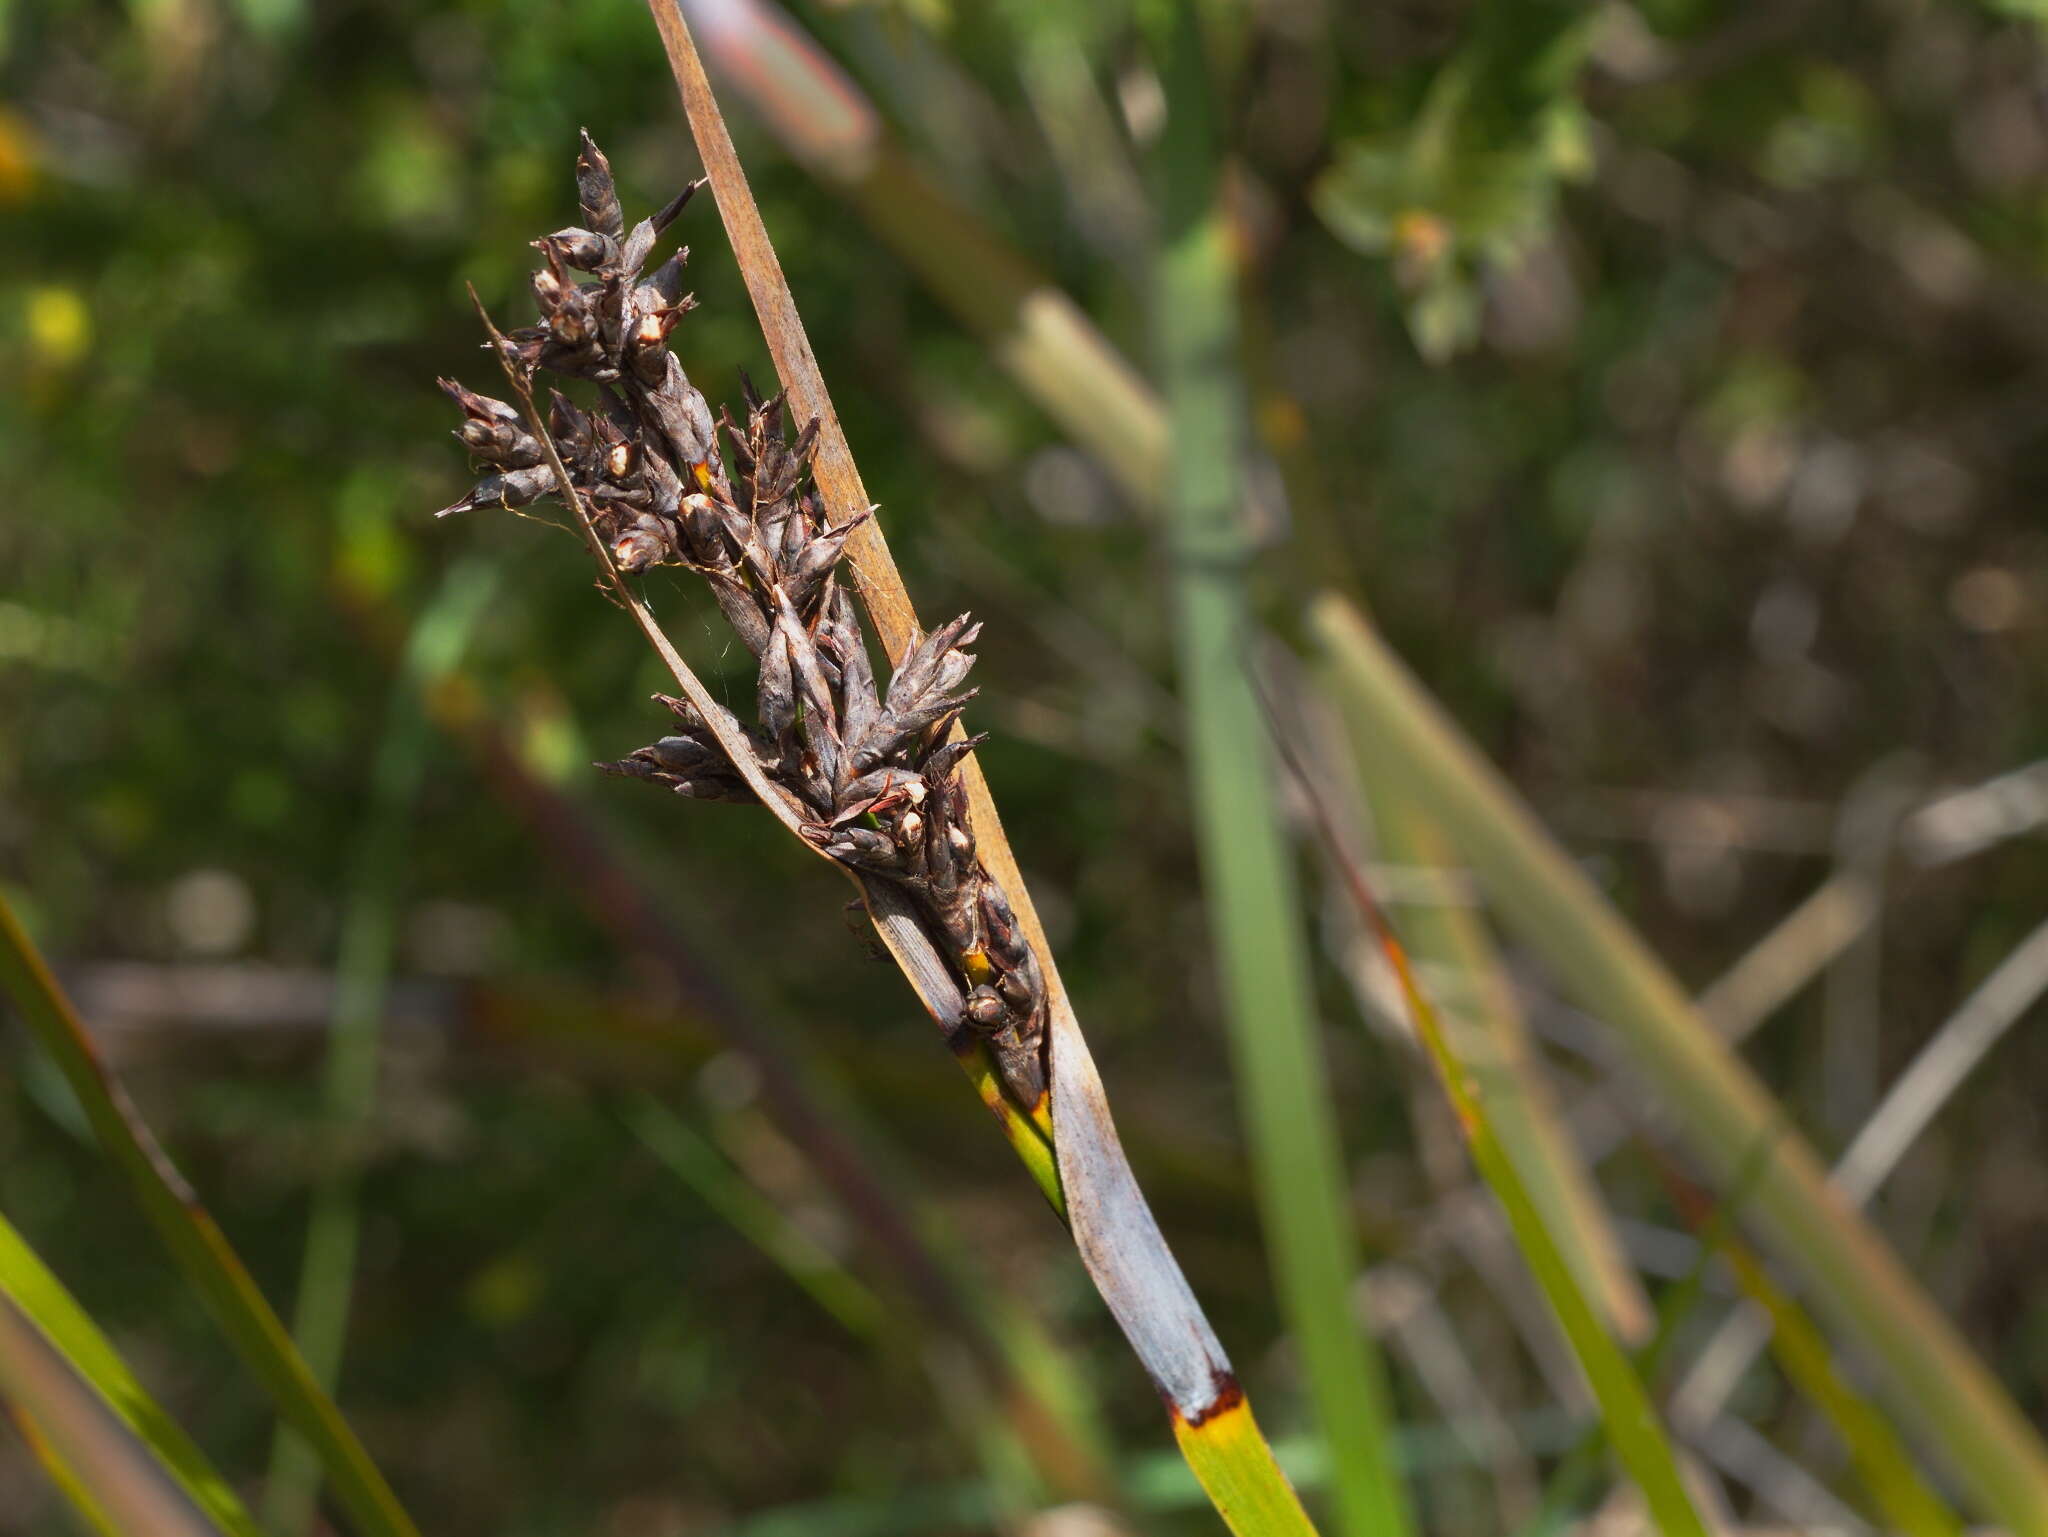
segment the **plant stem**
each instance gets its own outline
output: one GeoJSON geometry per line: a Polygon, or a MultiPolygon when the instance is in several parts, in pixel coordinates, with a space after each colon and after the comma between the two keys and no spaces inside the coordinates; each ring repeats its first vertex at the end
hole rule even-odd
{"type": "Polygon", "coordinates": [[[1411,1524],[1405,1493],[1393,1465],[1384,1367],[1360,1320],[1353,1292],[1360,1270],[1342,1170],[1342,1151],[1325,1079],[1296,879],[1274,796],[1272,767],[1249,666],[1254,638],[1244,584],[1252,550],[1238,515],[1244,419],[1237,385],[1231,268],[1207,114],[1209,90],[1197,22],[1184,6],[1168,46],[1165,227],[1154,301],[1172,436],[1168,485],[1172,586],[1197,835],[1245,1124],[1281,1301],[1330,1453],[1331,1489],[1339,1529],[1353,1537],[1407,1532],[1411,1524]]]}
{"type": "MultiPolygon", "coordinates": [[[[433,736],[424,698],[453,668],[497,581],[494,568],[472,561],[454,568],[415,626],[393,685],[372,782],[371,801],[344,910],[323,1093],[323,1113],[331,1142],[327,1164],[313,1194],[294,1317],[293,1334],[316,1380],[331,1394],[341,1372],[358,1245],[360,1173],[351,1144],[365,1130],[374,1112],[383,1009],[388,989],[407,851],[407,836],[433,736]]],[[[322,1470],[311,1448],[288,1424],[279,1423],[272,1447],[264,1504],[265,1524],[287,1537],[308,1531],[314,1520],[322,1470]]]]}

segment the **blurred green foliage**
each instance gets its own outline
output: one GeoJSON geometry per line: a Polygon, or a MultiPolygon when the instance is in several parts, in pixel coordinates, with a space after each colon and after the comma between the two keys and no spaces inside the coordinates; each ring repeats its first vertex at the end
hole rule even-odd
{"type": "MultiPolygon", "coordinates": [[[[1345,6],[1277,1],[1242,12],[1229,117],[1261,505],[1276,513],[1263,601],[1288,627],[1296,547],[1347,571],[1389,633],[1691,981],[1706,982],[1823,877],[1842,803],[1880,767],[1923,787],[1972,781],[2048,755],[2048,414],[2048,134],[2027,4],[1345,6]]],[[[508,569],[468,660],[478,706],[544,774],[603,819],[744,1008],[831,1071],[896,1142],[897,1184],[1079,1353],[1126,1449],[1156,1445],[1157,1414],[1073,1261],[887,970],[846,934],[835,882],[739,812],[673,803],[583,770],[657,730],[654,672],[561,535],[529,521],[430,518],[465,482],[434,375],[488,376],[461,285],[522,320],[527,238],[571,218],[574,130],[587,124],[643,209],[695,172],[650,25],[635,5],[264,0],[48,0],[0,19],[0,877],[89,997],[104,962],[328,969],[395,656],[444,568],[487,543],[508,569]]],[[[341,1149],[315,1135],[318,1032],[267,1019],[219,1029],[138,1002],[107,1049],[273,1296],[288,1304],[309,1188],[336,1157],[360,1163],[365,1245],[342,1400],[427,1529],[445,1533],[700,1532],[779,1505],[959,1483],[985,1466],[933,1363],[855,1341],[659,1165],[620,1116],[624,1091],[655,1088],[825,1247],[872,1280],[868,1247],[763,1114],[752,1082],[694,1011],[591,920],[505,799],[452,737],[431,763],[409,852],[399,966],[420,1001],[390,1037],[375,1134],[341,1149]]],[[[739,121],[741,147],[854,446],[925,614],[981,613],[984,756],[1093,1037],[1141,1177],[1277,1433],[1300,1411],[1251,1224],[1193,874],[1157,541],[842,208],[739,121]]],[[[1122,8],[815,4],[798,16],[875,98],[924,166],[1062,282],[1132,357],[1147,357],[1145,299],[1100,186],[1075,183],[1016,61],[1077,52],[1118,136],[1142,148],[1160,104],[1122,8]]],[[[0,1040],[0,1204],[234,1480],[260,1472],[269,1422],[11,1029],[0,1040]]],[[[2027,1408],[2048,1413],[2041,1033],[2020,1031],[1904,1170],[1879,1217],[2027,1408]]],[[[1868,1071],[1880,1082],[2041,914],[2039,839],[1894,881],[1868,1071]]],[[[1339,1030],[1327,1040],[1368,1262],[1407,1254],[1434,1201],[1393,1060],[1339,1030]]],[[[699,298],[678,350],[715,400],[769,370],[709,210],[690,211],[699,298]]],[[[1472,1274],[1447,1268],[1439,1294],[1511,1408],[1548,1400],[1472,1274]]],[[[1806,1001],[1758,1040],[1755,1059],[1802,1113],[1820,1102],[1820,1004],[1806,1001]]],[[[0,1463],[0,1531],[54,1532],[62,1519],[15,1448],[0,1463]]],[[[657,595],[713,677],[735,666],[681,580],[657,595]]],[[[1654,1181],[1610,1167],[1605,1187],[1623,1212],[1665,1219],[1654,1181]]],[[[1789,1443],[1801,1414],[1764,1379],[1745,1410],[1789,1443]]],[[[1403,1418],[1437,1412],[1403,1371],[1403,1418]]]]}

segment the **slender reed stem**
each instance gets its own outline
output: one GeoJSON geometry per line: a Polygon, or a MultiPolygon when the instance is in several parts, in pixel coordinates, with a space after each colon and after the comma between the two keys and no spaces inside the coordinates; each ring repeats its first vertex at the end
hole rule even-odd
{"type": "Polygon", "coordinates": [[[1207,113],[1210,91],[1195,13],[1183,6],[1165,50],[1170,112],[1165,143],[1165,226],[1154,299],[1172,434],[1168,494],[1177,651],[1186,714],[1197,834],[1246,1131],[1282,1306],[1327,1446],[1336,1527],[1352,1537],[1405,1533],[1412,1526],[1405,1491],[1392,1464],[1386,1372],[1354,1300],[1360,1269],[1309,977],[1309,958],[1294,872],[1275,799],[1269,755],[1246,661],[1255,638],[1244,583],[1253,548],[1240,520],[1238,458],[1246,429],[1236,385],[1231,267],[1207,113]]]}

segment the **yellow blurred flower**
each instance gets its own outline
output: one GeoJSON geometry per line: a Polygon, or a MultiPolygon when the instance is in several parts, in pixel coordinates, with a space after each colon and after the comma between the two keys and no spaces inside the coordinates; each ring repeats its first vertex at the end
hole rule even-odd
{"type": "Polygon", "coordinates": [[[60,285],[43,285],[29,289],[27,296],[27,332],[36,362],[65,368],[77,362],[90,347],[92,326],[90,311],[84,299],[75,289],[60,285]]]}

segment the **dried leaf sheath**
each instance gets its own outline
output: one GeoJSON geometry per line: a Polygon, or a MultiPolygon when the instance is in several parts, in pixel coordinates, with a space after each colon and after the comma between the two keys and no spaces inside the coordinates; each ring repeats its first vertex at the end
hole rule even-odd
{"type": "Polygon", "coordinates": [[[1046,986],[1006,894],[980,860],[969,824],[959,762],[981,739],[946,740],[973,691],[963,687],[979,627],[964,615],[924,635],[879,688],[858,608],[836,576],[845,543],[867,514],[829,525],[809,480],[816,423],[789,435],[782,401],[746,388],[744,420],[717,419],[666,344],[692,300],[682,292],[683,250],[643,279],[655,241],[695,188],[626,234],[608,163],[586,134],[576,170],[586,223],[536,240],[544,264],[532,280],[542,322],[493,340],[524,395],[542,370],[596,387],[588,411],[555,390],[545,424],[447,379],[441,384],[465,416],[457,435],[489,474],[444,513],[563,495],[563,474],[610,561],[621,573],[674,564],[696,570],[759,667],[754,723],[709,719],[697,703],[663,697],[676,720],[672,733],[605,768],[701,799],[758,801],[750,782],[762,776],[786,797],[803,838],[872,888],[887,887],[951,967],[953,989],[919,988],[947,1024],[987,1040],[1011,1095],[1027,1110],[1045,1098],[1046,986]]]}

